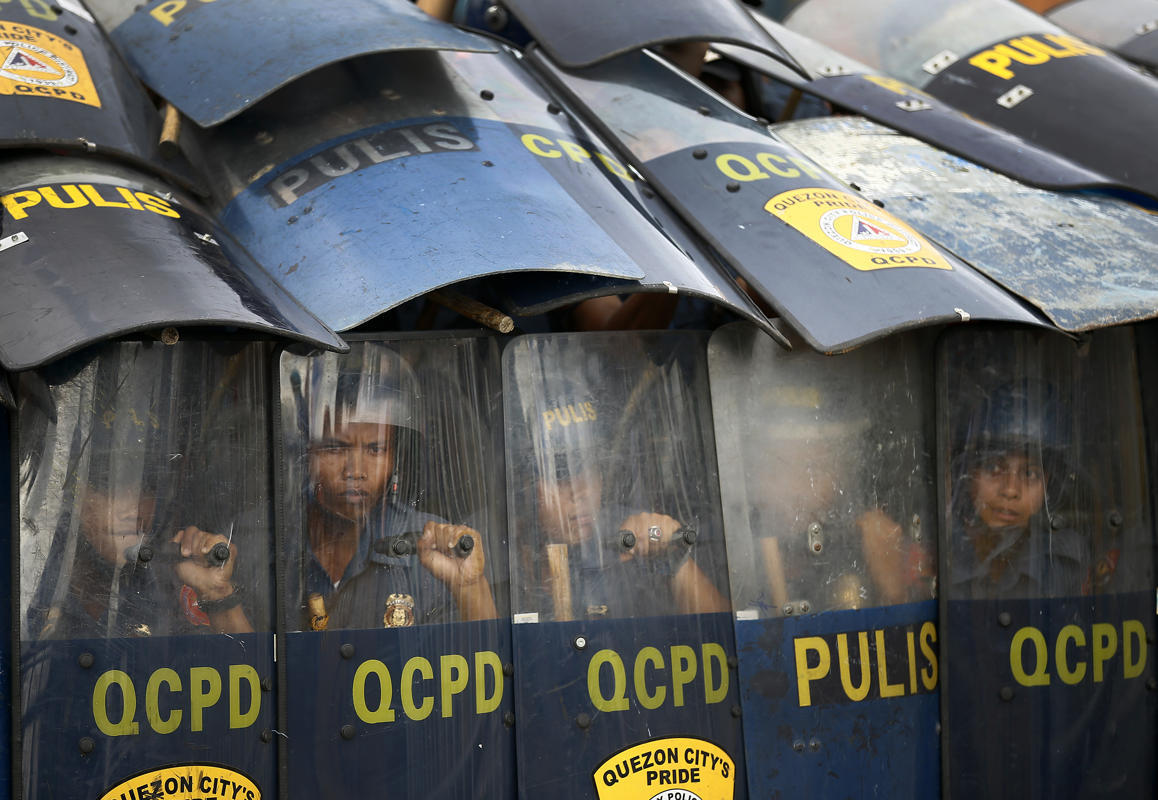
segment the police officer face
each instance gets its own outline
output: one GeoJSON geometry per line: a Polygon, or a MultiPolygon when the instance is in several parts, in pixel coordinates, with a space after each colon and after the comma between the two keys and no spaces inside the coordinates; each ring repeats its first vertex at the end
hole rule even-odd
{"type": "Polygon", "coordinates": [[[1009,452],[992,456],[971,471],[971,496],[977,515],[986,526],[992,528],[1028,527],[1030,519],[1043,505],[1045,493],[1045,475],[1039,460],[1026,453],[1009,452]]]}
{"type": "Polygon", "coordinates": [[[360,422],[343,425],[310,446],[311,477],[317,503],[326,511],[347,520],[361,522],[382,499],[393,473],[395,430],[392,426],[374,423],[360,422]]]}
{"type": "Polygon", "coordinates": [[[151,528],[156,503],[152,497],[144,496],[134,487],[121,487],[116,489],[103,491],[91,487],[85,492],[80,511],[80,529],[82,534],[104,561],[110,564],[122,564],[126,562],[125,549],[141,544],[142,532],[151,528]]]}
{"type": "Polygon", "coordinates": [[[548,539],[553,542],[575,545],[591,537],[595,534],[602,496],[602,477],[597,470],[589,469],[560,471],[541,480],[537,487],[540,524],[548,539]]]}

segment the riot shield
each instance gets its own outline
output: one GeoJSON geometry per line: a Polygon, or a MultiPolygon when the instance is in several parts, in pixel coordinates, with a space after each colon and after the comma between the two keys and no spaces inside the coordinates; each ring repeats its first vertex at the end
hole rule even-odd
{"type": "Polygon", "coordinates": [[[0,117],[0,148],[31,148],[78,153],[99,153],[126,160],[140,168],[157,172],[191,187],[197,183],[187,162],[181,154],[161,152],[162,118],[145,91],[121,61],[109,41],[79,0],[56,4],[37,0],[5,3],[0,10],[0,96],[4,96],[4,113],[0,117]]]}
{"type": "Polygon", "coordinates": [[[781,137],[846,181],[879,198],[923,233],[946,246],[984,274],[1042,311],[1057,326],[1068,331],[1082,331],[1154,317],[1158,311],[1158,218],[1126,202],[1096,193],[1062,194],[1033,189],[864,120],[851,117],[834,117],[782,124],[774,128],[781,137]]]}
{"type": "Polygon", "coordinates": [[[497,345],[495,339],[461,337],[352,342],[350,354],[311,356],[285,352],[280,361],[281,474],[279,482],[280,590],[287,641],[279,657],[286,691],[287,775],[290,798],[350,797],[387,791],[394,798],[512,797],[514,793],[513,699],[509,680],[511,659],[502,459],[497,345]]]}
{"type": "Polygon", "coordinates": [[[867,345],[845,355],[825,357],[801,348],[790,353],[771,347],[748,325],[721,327],[710,340],[709,355],[717,446],[722,454],[720,480],[736,633],[750,792],[753,797],[834,796],[935,797],[939,777],[938,735],[935,489],[928,445],[932,438],[932,350],[928,336],[906,335],[867,345]]]}
{"type": "Polygon", "coordinates": [[[1154,530],[1145,449],[1153,437],[1143,435],[1137,355],[1131,328],[1099,330],[1080,345],[1057,335],[1013,330],[984,330],[945,337],[941,346],[938,380],[938,468],[942,487],[942,596],[945,783],[947,796],[1009,798],[1131,798],[1153,796],[1158,778],[1154,761],[1158,712],[1154,636],[1154,530]]]}
{"type": "Polygon", "coordinates": [[[153,796],[275,796],[275,767],[273,679],[272,548],[269,508],[265,359],[261,345],[185,342],[170,346],[158,342],[105,344],[20,376],[15,431],[19,473],[18,614],[20,704],[18,769],[25,798],[153,796]]]}
{"type": "Polygon", "coordinates": [[[0,167],[0,269],[5,286],[0,317],[0,361],[11,370],[39,366],[87,344],[127,332],[176,326],[230,326],[266,332],[328,348],[344,349],[343,342],[293,299],[187,197],[173,194],[168,187],[133,170],[95,160],[37,156],[6,160],[0,167]]]}
{"type": "Polygon", "coordinates": [[[862,197],[715,95],[701,89],[650,54],[637,54],[578,73],[564,72],[534,51],[529,58],[546,72],[552,81],[590,111],[608,137],[629,154],[649,181],[715,249],[819,351],[838,351],[901,328],[960,319],[962,310],[974,318],[1033,320],[1033,316],[964,264],[932,244],[866,196],[862,197]]]}
{"type": "Polygon", "coordinates": [[[525,336],[507,346],[503,358],[519,784],[519,796],[572,798],[665,797],[737,798],[746,797],[737,687],[730,664],[734,652],[708,395],[703,334],[691,332],[525,336]]]}
{"type": "Polygon", "coordinates": [[[730,45],[712,45],[717,52],[761,74],[760,108],[752,112],[779,121],[801,117],[796,111],[789,115],[791,96],[784,100],[775,87],[783,83],[822,99],[837,107],[860,115],[1033,186],[1055,189],[1078,190],[1096,186],[1120,188],[1108,177],[1050,151],[1030,146],[1023,138],[977,120],[914,86],[880,73],[805,36],[765,19],[758,19],[811,74],[808,82],[761,53],[730,45]]]}
{"type": "Polygon", "coordinates": [[[1152,197],[1158,197],[1158,166],[1150,156],[1147,132],[1158,126],[1158,83],[1101,49],[1082,41],[1009,0],[946,0],[895,3],[879,0],[861,4],[854,15],[839,13],[839,0],[809,0],[794,11],[786,24],[890,75],[914,85],[966,113],[1103,174],[1115,182],[1152,197]]]}
{"type": "Polygon", "coordinates": [[[203,127],[219,124],[298,78],[321,67],[365,54],[403,50],[436,50],[494,52],[489,42],[429,17],[404,0],[345,0],[339,13],[318,13],[317,5],[306,0],[279,0],[276,14],[261,0],[163,0],[145,5],[132,0],[91,0],[91,5],[119,48],[147,85],[203,127]]]}
{"type": "Polygon", "coordinates": [[[611,151],[555,104],[511,53],[498,54],[405,53],[366,58],[303,78],[248,113],[214,130],[206,146],[211,159],[219,163],[215,182],[225,194],[222,221],[287,287],[331,326],[341,331],[433,289],[472,278],[527,271],[631,279],[651,287],[708,297],[752,319],[762,316],[710,260],[695,264],[645,210],[638,179],[611,151]],[[403,84],[397,76],[422,76],[403,84]]]}
{"type": "Polygon", "coordinates": [[[626,5],[609,0],[587,0],[581,3],[570,0],[505,0],[504,4],[511,8],[535,39],[558,63],[570,68],[585,67],[630,52],[667,43],[691,41],[715,41],[736,43],[765,53],[793,69],[800,69],[795,62],[771,36],[756,23],[737,0],[641,0],[626,5]],[[591,19],[616,19],[615,25],[592,25],[591,19]]]}
{"type": "Polygon", "coordinates": [[[1090,42],[1104,46],[1126,59],[1153,69],[1158,67],[1158,36],[1153,35],[1158,29],[1158,10],[1152,0],[1072,0],[1052,9],[1046,16],[1049,20],[1090,42]]]}

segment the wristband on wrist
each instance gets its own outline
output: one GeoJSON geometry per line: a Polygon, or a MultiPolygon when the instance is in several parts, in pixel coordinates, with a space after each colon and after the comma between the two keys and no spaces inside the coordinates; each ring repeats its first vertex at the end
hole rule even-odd
{"type": "Polygon", "coordinates": [[[244,587],[237,584],[232,584],[232,590],[231,594],[216,600],[198,600],[197,607],[208,615],[217,614],[232,609],[240,604],[244,595],[244,587]]]}

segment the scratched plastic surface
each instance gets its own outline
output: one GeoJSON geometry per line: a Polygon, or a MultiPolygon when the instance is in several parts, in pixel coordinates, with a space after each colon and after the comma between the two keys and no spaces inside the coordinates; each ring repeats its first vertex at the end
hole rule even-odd
{"type": "Polygon", "coordinates": [[[48,798],[77,792],[95,798],[143,771],[169,764],[234,764],[265,791],[272,790],[275,752],[259,736],[274,725],[275,702],[260,684],[273,679],[272,544],[265,407],[267,364],[260,345],[183,342],[108,343],[20,376],[18,428],[21,468],[18,601],[23,784],[25,798],[48,798]],[[210,558],[215,544],[227,548],[227,556],[210,558]]]}
{"type": "MultiPolygon", "coordinates": [[[[601,764],[618,751],[646,740],[657,748],[672,737],[694,737],[712,742],[728,754],[736,799],[746,797],[736,681],[726,659],[734,653],[709,406],[703,334],[698,331],[524,336],[504,351],[508,505],[511,523],[512,589],[520,795],[589,798],[593,780],[605,791],[613,780],[632,781],[627,771],[607,775],[601,764]]],[[[654,767],[639,769],[637,796],[655,796],[662,789],[695,790],[695,785],[674,782],[654,767]]],[[[678,764],[664,765],[688,771],[680,744],[678,764]]],[[[703,797],[731,797],[718,791],[703,797]]]]}
{"type": "Polygon", "coordinates": [[[1158,218],[1125,201],[1093,193],[1057,193],[1032,188],[866,121],[847,116],[781,124],[776,132],[848,182],[856,184],[977,269],[1042,310],[1057,325],[1065,330],[1080,331],[1155,317],[1158,313],[1158,218]]]}
{"type": "Polygon", "coordinates": [[[938,782],[936,618],[937,528],[933,464],[928,456],[933,438],[931,337],[913,334],[867,345],[840,356],[823,356],[801,348],[788,352],[767,344],[751,326],[735,325],[716,330],[709,346],[714,422],[721,458],[721,487],[738,652],[750,784],[752,796],[930,796],[938,782]]]}
{"type": "Polygon", "coordinates": [[[1128,798],[1153,796],[1158,778],[1152,754],[1158,734],[1155,691],[1154,531],[1141,408],[1141,386],[1134,328],[1121,327],[1091,334],[1080,348],[1059,334],[1018,331],[952,332],[941,341],[938,362],[938,476],[943,487],[941,580],[947,788],[951,795],[1005,798],[1128,798]]]}

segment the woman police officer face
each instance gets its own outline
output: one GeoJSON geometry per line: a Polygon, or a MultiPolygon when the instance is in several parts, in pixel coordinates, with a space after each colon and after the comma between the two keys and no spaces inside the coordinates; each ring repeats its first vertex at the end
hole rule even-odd
{"type": "Polygon", "coordinates": [[[1043,506],[1045,495],[1046,477],[1040,460],[1026,450],[1011,450],[989,456],[970,471],[970,491],[974,509],[979,519],[987,528],[1028,528],[1031,519],[1043,506]]]}
{"type": "Polygon", "coordinates": [[[356,522],[364,521],[372,509],[381,502],[391,480],[394,468],[394,448],[396,430],[392,425],[370,422],[349,422],[336,427],[310,446],[311,483],[314,488],[314,499],[323,510],[340,518],[356,522]]]}

